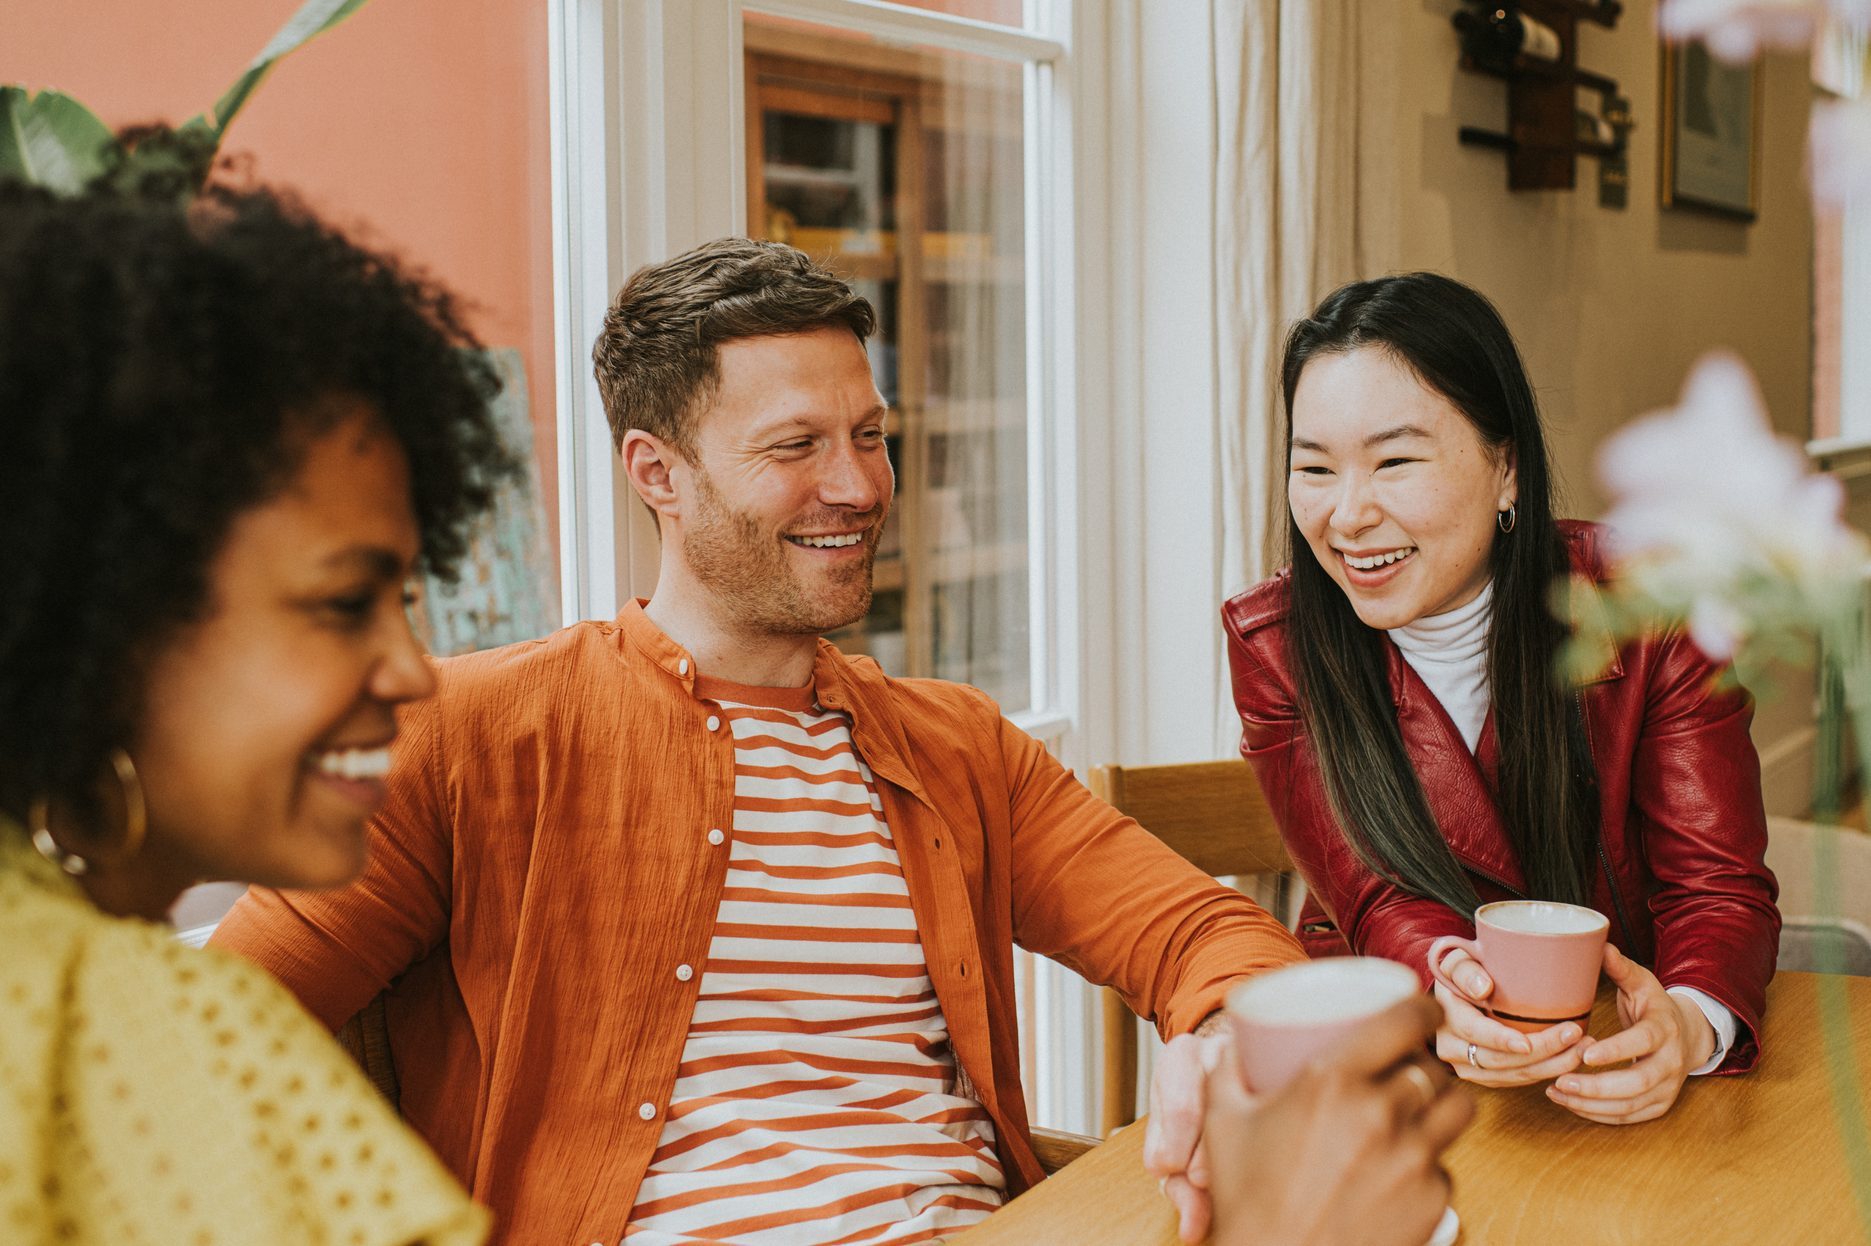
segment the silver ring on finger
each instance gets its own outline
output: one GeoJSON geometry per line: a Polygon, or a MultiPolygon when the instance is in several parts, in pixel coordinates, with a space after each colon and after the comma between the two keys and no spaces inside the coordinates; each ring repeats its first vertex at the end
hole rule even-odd
{"type": "Polygon", "coordinates": [[[1437,1093],[1434,1083],[1427,1071],[1413,1061],[1402,1065],[1402,1076],[1421,1092],[1422,1101],[1418,1108],[1419,1112],[1428,1108],[1435,1100],[1437,1093]]]}
{"type": "Polygon", "coordinates": [[[1466,1054],[1467,1063],[1472,1067],[1478,1069],[1482,1068],[1477,1058],[1477,1045],[1474,1041],[1470,1041],[1467,1045],[1466,1054]]]}

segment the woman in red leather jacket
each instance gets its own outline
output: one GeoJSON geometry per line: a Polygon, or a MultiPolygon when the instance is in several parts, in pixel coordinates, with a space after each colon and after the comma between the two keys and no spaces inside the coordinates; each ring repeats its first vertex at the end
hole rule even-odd
{"type": "Polygon", "coordinates": [[[1314,955],[1354,950],[1407,962],[1430,984],[1427,949],[1442,934],[1473,935],[1470,915],[1479,903],[1524,896],[1593,906],[1611,920],[1604,969],[1617,988],[1624,1031],[1594,1040],[1570,1022],[1527,1036],[1495,1022],[1476,1007],[1493,988],[1481,966],[1457,949],[1442,966],[1461,991],[1435,986],[1446,1013],[1436,1050],[1467,1081],[1496,1086],[1548,1082],[1553,1100],[1587,1119],[1623,1124],[1662,1115],[1693,1072],[1742,1073],[1757,1060],[1759,1023],[1779,941],[1775,881],[1763,862],[1766,832],[1749,699],[1676,627],[1620,645],[1602,636],[1603,672],[1579,685],[1554,674],[1573,625],[1553,617],[1554,587],[1570,579],[1570,615],[1590,620],[1590,598],[1608,573],[1596,527],[1554,518],[1547,455],[1534,397],[1507,327],[1483,296],[1443,276],[1419,273],[1351,284],[1331,295],[1289,334],[1282,374],[1289,445],[1290,566],[1223,607],[1244,746],[1311,894],[1300,933],[1314,955]]]}

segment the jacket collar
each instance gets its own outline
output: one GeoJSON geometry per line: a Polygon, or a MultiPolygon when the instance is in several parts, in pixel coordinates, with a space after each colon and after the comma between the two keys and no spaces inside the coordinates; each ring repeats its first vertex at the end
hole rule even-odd
{"type": "MultiPolygon", "coordinates": [[[[1492,796],[1494,783],[1479,759],[1467,747],[1455,725],[1389,637],[1385,637],[1387,672],[1407,753],[1418,761],[1425,797],[1453,852],[1466,866],[1517,891],[1525,892],[1524,873],[1511,848],[1492,796]]],[[[1572,572],[1568,585],[1567,610],[1575,634],[1598,657],[1597,674],[1579,682],[1581,687],[1624,678],[1622,652],[1611,626],[1599,584],[1607,574],[1598,554],[1596,525],[1567,522],[1561,524],[1572,572]]],[[[1495,725],[1492,710],[1488,729],[1495,725]]]]}
{"type": "MultiPolygon", "coordinates": [[[[870,770],[929,804],[919,779],[907,760],[911,754],[900,715],[890,694],[891,681],[872,659],[847,656],[822,637],[817,642],[813,679],[820,705],[847,713],[851,719],[853,741],[870,770]]],[[[645,613],[647,598],[628,601],[613,622],[626,643],[694,696],[697,666],[691,654],[659,628],[645,613]]]]}
{"type": "Polygon", "coordinates": [[[1624,678],[1621,648],[1612,629],[1599,585],[1611,578],[1612,572],[1606,552],[1602,547],[1602,527],[1595,523],[1573,520],[1561,520],[1558,527],[1565,542],[1571,572],[1567,595],[1567,612],[1574,636],[1590,647],[1590,651],[1598,659],[1597,674],[1579,682],[1583,686],[1624,678]]]}
{"type": "MultiPolygon", "coordinates": [[[[1477,756],[1471,752],[1451,718],[1396,647],[1386,639],[1388,668],[1405,750],[1413,761],[1429,811],[1455,856],[1464,866],[1516,892],[1526,892],[1523,870],[1512,849],[1493,797],[1494,785],[1477,756]]],[[[1492,729],[1492,710],[1484,736],[1492,729]]]]}
{"type": "Polygon", "coordinates": [[[1610,624],[1608,611],[1598,584],[1576,567],[1569,581],[1567,595],[1568,614],[1577,642],[1590,646],[1589,651],[1593,656],[1596,674],[1578,681],[1582,687],[1623,678],[1622,651],[1610,624]]]}

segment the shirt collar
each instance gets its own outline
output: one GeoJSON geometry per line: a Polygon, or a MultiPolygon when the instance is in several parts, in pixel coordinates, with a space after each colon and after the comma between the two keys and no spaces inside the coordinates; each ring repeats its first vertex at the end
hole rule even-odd
{"type": "MultiPolygon", "coordinates": [[[[819,638],[815,655],[813,681],[820,707],[842,711],[850,716],[853,740],[866,764],[878,775],[929,803],[909,758],[911,753],[890,690],[890,681],[872,659],[848,657],[827,640],[819,638]]],[[[625,604],[613,623],[626,642],[683,687],[687,695],[694,697],[698,672],[693,656],[658,627],[644,611],[648,599],[635,599],[625,604]]]]}
{"type": "Polygon", "coordinates": [[[827,709],[843,710],[851,718],[854,743],[873,772],[929,803],[910,759],[911,752],[890,687],[891,681],[873,659],[849,657],[821,637],[815,659],[814,678],[820,704],[827,709]]]}
{"type": "Polygon", "coordinates": [[[644,609],[649,599],[634,599],[626,603],[614,620],[614,624],[625,640],[653,664],[679,682],[690,695],[694,695],[694,684],[698,672],[691,654],[670,637],[648,617],[644,609]]]}

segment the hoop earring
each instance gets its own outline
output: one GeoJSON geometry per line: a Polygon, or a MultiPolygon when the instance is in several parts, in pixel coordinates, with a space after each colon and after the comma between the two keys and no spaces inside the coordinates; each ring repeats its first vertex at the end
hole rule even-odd
{"type": "Polygon", "coordinates": [[[95,867],[104,868],[119,866],[131,860],[140,851],[147,834],[147,810],[143,786],[132,760],[121,747],[112,748],[108,756],[123,797],[125,809],[125,822],[121,846],[107,858],[86,856],[66,850],[57,841],[50,829],[50,796],[40,795],[32,801],[28,810],[28,821],[33,845],[40,854],[69,876],[82,876],[95,867]]]}
{"type": "Polygon", "coordinates": [[[1506,510],[1497,512],[1497,524],[1501,533],[1505,534],[1513,532],[1517,522],[1517,511],[1515,505],[1510,505],[1506,510]]]}

